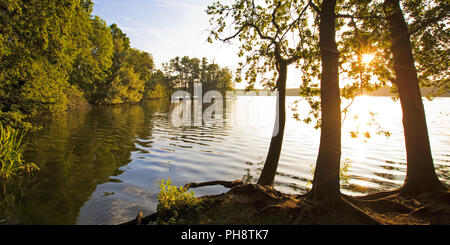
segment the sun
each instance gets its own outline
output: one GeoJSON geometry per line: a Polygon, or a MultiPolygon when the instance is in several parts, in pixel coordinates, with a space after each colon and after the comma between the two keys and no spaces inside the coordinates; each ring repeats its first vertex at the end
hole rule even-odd
{"type": "Polygon", "coordinates": [[[362,57],[362,62],[366,64],[368,64],[374,59],[374,55],[372,54],[363,54],[362,57]]]}

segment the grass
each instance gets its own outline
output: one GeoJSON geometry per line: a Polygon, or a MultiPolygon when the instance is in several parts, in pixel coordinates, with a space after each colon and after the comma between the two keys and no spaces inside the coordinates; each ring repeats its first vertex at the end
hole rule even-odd
{"type": "Polygon", "coordinates": [[[26,174],[30,174],[35,171],[40,169],[33,163],[27,163],[23,160],[23,156],[24,146],[23,139],[27,131],[22,131],[0,124],[0,180],[4,181],[9,180],[15,176],[18,176],[26,174]]]}

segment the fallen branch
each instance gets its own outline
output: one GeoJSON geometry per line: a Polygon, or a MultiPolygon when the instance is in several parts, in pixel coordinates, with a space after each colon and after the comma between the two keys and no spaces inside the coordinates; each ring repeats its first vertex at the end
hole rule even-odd
{"type": "Polygon", "coordinates": [[[200,187],[217,185],[221,185],[227,188],[232,188],[236,186],[242,185],[244,183],[240,180],[237,180],[233,181],[212,181],[196,183],[187,183],[184,187],[187,191],[187,189],[200,187]]]}

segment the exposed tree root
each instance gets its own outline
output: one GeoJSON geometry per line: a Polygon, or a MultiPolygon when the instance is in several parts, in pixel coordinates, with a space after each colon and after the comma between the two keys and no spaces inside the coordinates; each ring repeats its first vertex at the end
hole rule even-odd
{"type": "Polygon", "coordinates": [[[392,195],[398,195],[399,191],[397,190],[392,190],[394,191],[380,192],[372,194],[371,194],[364,196],[353,197],[354,199],[363,200],[377,200],[382,199],[388,197],[392,195]]]}
{"type": "MultiPolygon", "coordinates": [[[[244,184],[240,181],[211,181],[200,183],[190,183],[185,185],[186,188],[191,188],[215,185],[221,185],[230,189],[227,193],[205,196],[197,198],[201,201],[200,213],[188,214],[182,218],[190,224],[233,224],[237,225],[254,224],[293,224],[297,225],[312,224],[337,224],[368,225],[391,224],[450,224],[450,191],[427,193],[423,193],[414,197],[401,195],[398,190],[374,194],[362,197],[355,197],[343,195],[334,200],[318,202],[313,200],[307,195],[292,195],[284,194],[268,186],[263,186],[256,184],[244,184]]],[[[156,213],[145,217],[140,213],[135,219],[124,224],[130,225],[139,224],[146,224],[156,220],[159,214],[156,213]]]]}
{"type": "Polygon", "coordinates": [[[421,186],[416,184],[405,184],[401,187],[390,191],[376,193],[360,197],[356,197],[361,200],[377,200],[391,197],[399,196],[403,198],[409,199],[413,199],[425,195],[443,195],[441,193],[449,193],[449,189],[439,182],[438,184],[432,186],[426,187],[421,186]]]}
{"type": "Polygon", "coordinates": [[[300,213],[297,220],[291,224],[356,224],[373,225],[377,225],[382,224],[355,205],[344,198],[339,198],[331,201],[321,202],[303,202],[304,207],[300,213]]]}
{"type": "Polygon", "coordinates": [[[404,214],[409,213],[413,211],[413,209],[405,205],[395,201],[394,201],[388,198],[391,197],[395,197],[395,194],[391,194],[383,198],[373,199],[362,199],[358,197],[356,197],[344,196],[344,198],[355,205],[368,208],[378,213],[400,213],[404,214]]]}
{"type": "Polygon", "coordinates": [[[186,189],[201,187],[217,185],[221,185],[227,188],[232,188],[239,185],[242,185],[243,182],[240,180],[237,180],[233,181],[212,181],[196,183],[195,182],[186,184],[184,187],[186,189]]]}
{"type": "Polygon", "coordinates": [[[379,217],[383,218],[387,216],[395,217],[395,219],[387,220],[389,224],[397,224],[397,222],[409,224],[413,223],[434,224],[450,224],[450,190],[429,192],[406,191],[402,188],[400,188],[392,191],[377,193],[361,197],[353,197],[345,196],[348,200],[365,209],[379,217]]]}

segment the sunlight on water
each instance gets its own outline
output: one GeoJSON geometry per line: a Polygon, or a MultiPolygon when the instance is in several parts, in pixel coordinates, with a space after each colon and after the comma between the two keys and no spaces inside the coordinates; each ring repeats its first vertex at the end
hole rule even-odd
{"type": "MultiPolygon", "coordinates": [[[[226,103],[225,126],[212,125],[175,127],[170,122],[171,105],[162,101],[148,101],[140,104],[103,107],[66,113],[54,118],[40,120],[43,130],[29,137],[26,159],[39,165],[41,169],[37,181],[23,192],[23,210],[34,210],[22,214],[24,224],[116,224],[134,217],[140,211],[149,214],[156,210],[159,181],[170,177],[176,185],[182,185],[188,182],[240,179],[255,183],[263,167],[273,129],[276,97],[239,97],[226,103]]],[[[406,169],[406,161],[400,104],[386,97],[358,97],[353,103],[343,124],[342,135],[342,160],[350,164],[347,174],[350,178],[342,183],[342,191],[347,194],[358,195],[396,188],[402,184],[406,169]],[[379,131],[388,131],[392,134],[388,138],[379,131]]],[[[292,193],[305,193],[310,188],[307,184],[311,179],[319,144],[320,131],[313,128],[315,123],[305,124],[294,119],[292,110],[288,109],[285,136],[275,185],[280,191],[292,193]]],[[[424,101],[427,115],[431,145],[437,173],[443,182],[450,186],[450,159],[449,98],[439,98],[432,101],[424,101]]],[[[196,195],[212,194],[227,191],[221,187],[204,187],[195,190],[196,195]]],[[[306,101],[299,101],[300,117],[309,111],[306,101]]],[[[298,97],[287,97],[287,103],[290,108],[298,97]]],[[[344,100],[343,107],[350,102],[344,100]]]]}

